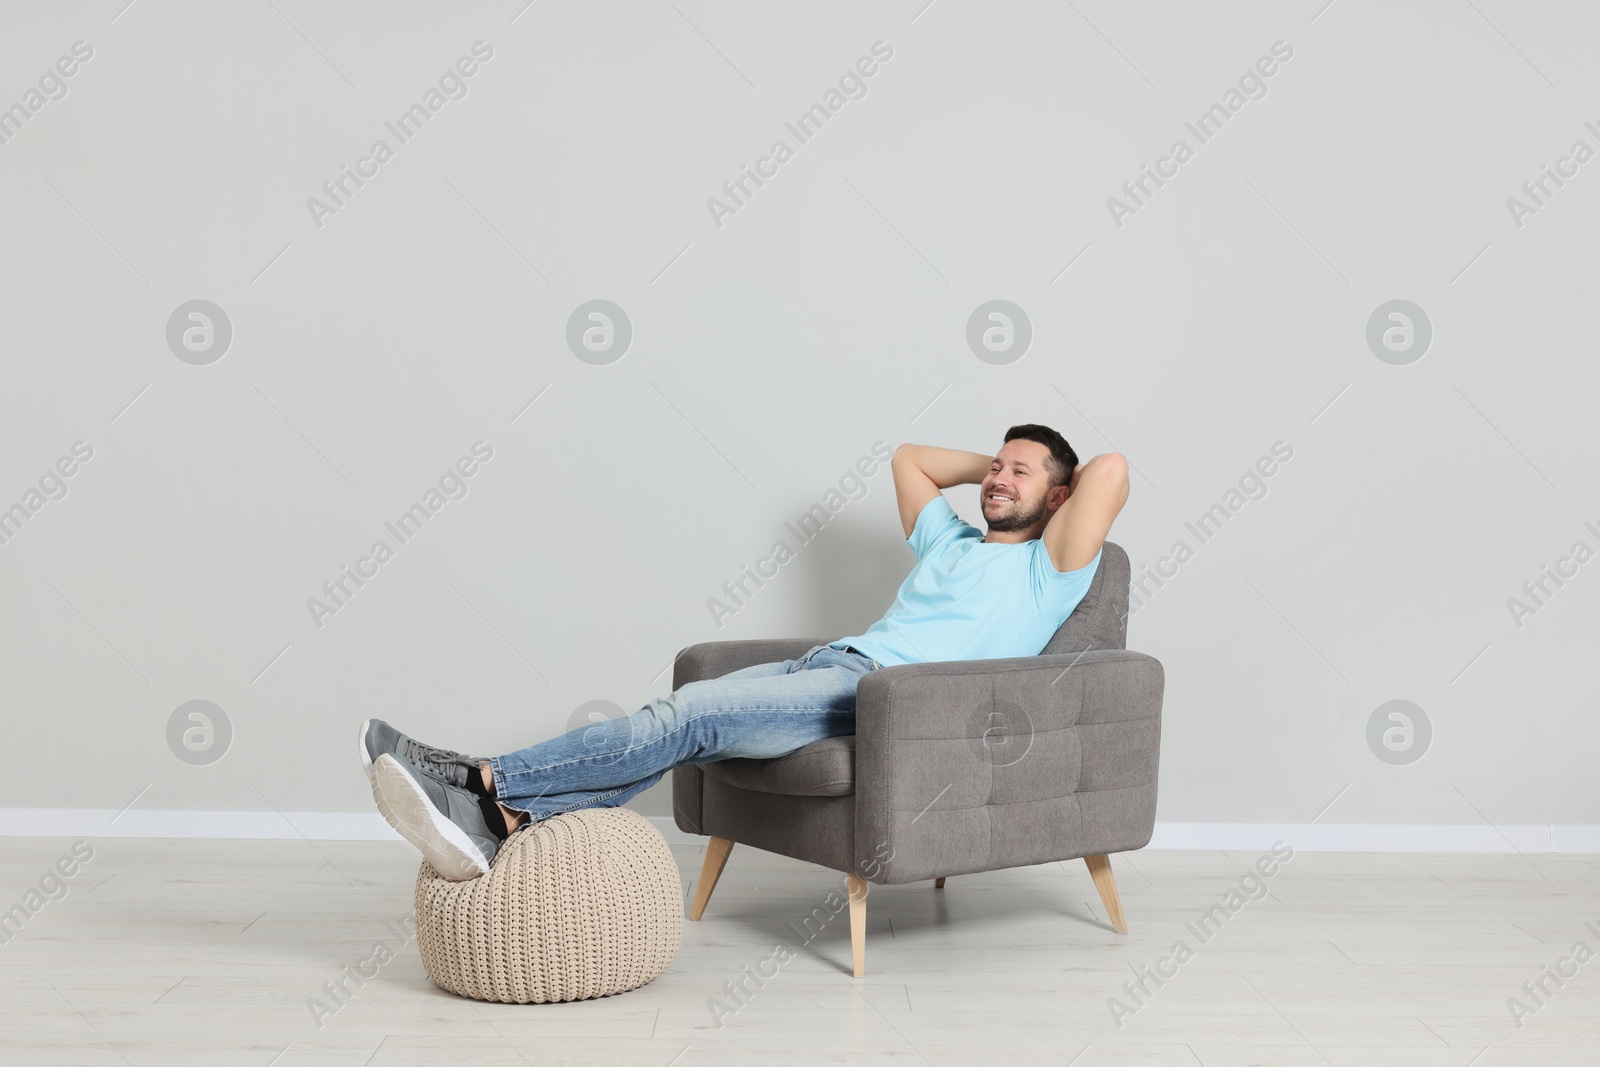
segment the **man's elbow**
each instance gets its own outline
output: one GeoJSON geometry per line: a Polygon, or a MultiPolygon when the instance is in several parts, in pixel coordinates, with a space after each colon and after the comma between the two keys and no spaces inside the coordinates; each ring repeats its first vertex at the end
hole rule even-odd
{"type": "Polygon", "coordinates": [[[1110,493],[1126,498],[1129,486],[1129,467],[1126,459],[1121,453],[1111,452],[1097,456],[1084,467],[1079,479],[1079,489],[1083,489],[1086,483],[1095,486],[1097,491],[1110,493]]]}

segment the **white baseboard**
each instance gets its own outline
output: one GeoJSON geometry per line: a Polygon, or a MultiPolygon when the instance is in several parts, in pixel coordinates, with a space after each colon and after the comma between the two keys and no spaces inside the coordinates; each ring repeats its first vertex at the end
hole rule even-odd
{"type": "MultiPolygon", "coordinates": [[[[399,841],[403,839],[375,812],[163,811],[92,809],[43,808],[0,808],[0,837],[143,838],[185,839],[289,839],[369,841],[399,841]]],[[[704,840],[679,830],[670,816],[646,816],[672,844],[704,840]]]]}
{"type": "Polygon", "coordinates": [[[120,813],[108,809],[25,808],[0,808],[0,836],[27,836],[111,838],[309,839],[314,840],[401,840],[377,812],[169,811],[131,809],[120,813]]]}
{"type": "Polygon", "coordinates": [[[1486,853],[1600,853],[1600,825],[1509,824],[1496,827],[1486,824],[1304,824],[1198,823],[1158,822],[1148,849],[1257,851],[1269,849],[1274,843],[1282,840],[1298,851],[1325,852],[1486,853]]]}
{"type": "MultiPolygon", "coordinates": [[[[1148,849],[1265,851],[1280,839],[1299,851],[1324,852],[1481,853],[1600,853],[1600,825],[1580,825],[1323,824],[1213,823],[1159,822],[1148,849]]],[[[161,811],[47,808],[0,808],[0,836],[356,840],[400,840],[376,812],[161,811]]],[[[670,816],[649,816],[670,843],[702,840],[678,829],[670,816]]]]}

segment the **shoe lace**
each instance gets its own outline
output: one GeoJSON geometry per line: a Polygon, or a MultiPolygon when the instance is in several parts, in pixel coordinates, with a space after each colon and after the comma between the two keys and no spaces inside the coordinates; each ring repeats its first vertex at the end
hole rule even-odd
{"type": "Polygon", "coordinates": [[[414,764],[423,765],[430,763],[441,764],[463,763],[467,762],[457,753],[423,744],[412,739],[408,739],[405,744],[404,757],[414,764]]]}

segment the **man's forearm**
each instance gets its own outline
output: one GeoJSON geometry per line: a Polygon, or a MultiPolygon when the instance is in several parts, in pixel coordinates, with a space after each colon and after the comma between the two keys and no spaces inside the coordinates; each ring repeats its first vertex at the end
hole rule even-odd
{"type": "Polygon", "coordinates": [[[895,451],[892,463],[905,463],[924,474],[941,490],[956,485],[981,483],[988,473],[995,458],[991,455],[908,443],[900,445],[895,451]]]}

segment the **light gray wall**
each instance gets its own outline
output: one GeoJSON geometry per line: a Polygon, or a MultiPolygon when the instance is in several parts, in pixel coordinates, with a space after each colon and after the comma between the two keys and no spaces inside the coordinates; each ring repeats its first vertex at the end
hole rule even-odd
{"type": "Polygon", "coordinates": [[[106,3],[9,7],[0,39],[0,105],[10,106],[80,40],[94,53],[0,148],[4,203],[0,507],[15,504],[80,440],[94,453],[0,550],[0,657],[9,750],[0,806],[369,811],[352,750],[357,721],[375,713],[435,742],[492,753],[554,734],[589,700],[631,708],[667,689],[674,652],[716,638],[851,634],[870,624],[909,567],[886,469],[720,628],[706,603],[874,447],[908,440],[990,451],[1014,421],[1056,424],[1085,455],[1118,448],[1135,464],[1132,498],[1114,533],[1141,569],[1183,539],[1196,551],[1133,617],[1129,641],[1168,669],[1161,810],[1164,821],[1308,821],[1339,794],[1329,821],[1600,823],[1593,778],[1599,561],[1587,563],[1519,626],[1507,603],[1578,540],[1600,550],[1594,344],[1599,161],[1585,164],[1535,212],[1515,219],[1507,200],[1580,141],[1600,150],[1599,9],[1581,4],[1323,2],[1215,5],[660,2],[437,5],[106,3]],[[634,336],[620,361],[592,366],[567,348],[568,316],[593,298],[624,308],[634,336]],[[1423,760],[1390,766],[1368,748],[1368,717],[1392,698],[1415,702],[1434,729],[1423,760]],[[168,719],[197,698],[223,708],[234,733],[221,761],[190,766],[168,749],[168,719]],[[989,364],[968,349],[967,318],[993,298],[1024,309],[1034,336],[1021,360],[989,364]],[[1421,360],[1392,366],[1368,347],[1368,317],[1397,298],[1422,307],[1434,334],[1421,360]],[[225,311],[233,340],[219,361],[191,365],[168,346],[168,318],[197,298],[225,311]],[[384,530],[480,440],[494,453],[408,545],[384,530]],[[808,144],[785,129],[880,40],[894,53],[808,144]],[[480,40],[494,52],[407,144],[384,129],[480,40]],[[1185,128],[1281,40],[1293,53],[1207,144],[1185,128]],[[1186,529],[1279,441],[1293,454],[1205,545],[1186,529]],[[319,627],[306,602],[382,537],[396,556],[319,627]],[[338,211],[315,220],[306,201],[383,138],[395,153],[338,211]],[[783,138],[795,153],[736,213],[716,220],[706,202],[783,138]],[[1107,201],[1182,138],[1196,151],[1133,214],[1107,201]]]}

